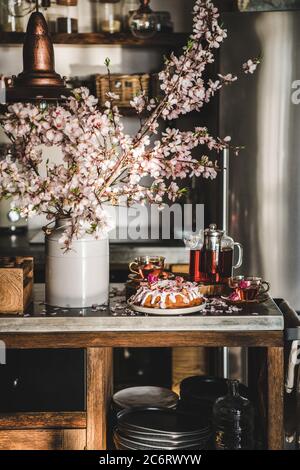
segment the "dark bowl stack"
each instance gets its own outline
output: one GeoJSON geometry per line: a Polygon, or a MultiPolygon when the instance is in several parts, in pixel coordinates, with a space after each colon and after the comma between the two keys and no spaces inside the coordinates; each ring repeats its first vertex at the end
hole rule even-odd
{"type": "Polygon", "coordinates": [[[165,408],[155,408],[146,407],[123,410],[118,414],[117,425],[114,431],[113,439],[116,449],[121,450],[200,450],[205,449],[211,436],[211,426],[206,418],[200,419],[199,416],[193,417],[179,411],[165,408]]]}
{"type": "MultiPolygon", "coordinates": [[[[213,406],[217,398],[221,397],[226,395],[228,390],[227,380],[223,378],[206,376],[192,376],[183,380],[180,385],[180,401],[179,410],[189,413],[202,415],[204,413],[207,415],[208,419],[212,419],[212,412],[213,406]]],[[[240,391],[242,396],[249,398],[249,389],[244,385],[240,383],[240,391]]]]}

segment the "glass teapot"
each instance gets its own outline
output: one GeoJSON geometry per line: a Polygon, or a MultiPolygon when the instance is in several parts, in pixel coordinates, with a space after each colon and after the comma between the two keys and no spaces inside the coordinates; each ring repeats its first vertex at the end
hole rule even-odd
{"type": "Polygon", "coordinates": [[[242,265],[243,255],[243,249],[241,244],[236,242],[230,237],[226,235],[224,230],[218,230],[216,224],[211,224],[208,229],[201,231],[199,235],[185,239],[186,246],[190,248],[190,276],[192,281],[210,284],[227,283],[232,274],[233,269],[237,269],[242,265]],[[233,266],[234,250],[235,246],[239,250],[237,263],[233,266]]]}

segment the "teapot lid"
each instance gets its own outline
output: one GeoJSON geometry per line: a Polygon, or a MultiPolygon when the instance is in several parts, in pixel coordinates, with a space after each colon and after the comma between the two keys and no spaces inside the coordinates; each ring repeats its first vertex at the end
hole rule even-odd
{"type": "Polygon", "coordinates": [[[207,250],[218,251],[220,248],[222,238],[224,234],[224,230],[218,230],[216,224],[210,224],[208,229],[204,229],[204,246],[205,246],[207,250]]]}
{"type": "Polygon", "coordinates": [[[215,224],[211,224],[210,223],[209,228],[205,229],[204,234],[210,237],[222,237],[226,231],[217,229],[217,225],[215,224]]]}

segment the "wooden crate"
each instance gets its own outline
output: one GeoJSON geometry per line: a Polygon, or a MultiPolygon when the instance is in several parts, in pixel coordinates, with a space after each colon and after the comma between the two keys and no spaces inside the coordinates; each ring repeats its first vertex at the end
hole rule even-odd
{"type": "Polygon", "coordinates": [[[135,96],[140,95],[143,90],[147,96],[149,96],[150,78],[150,74],[137,75],[139,74],[133,75],[110,74],[110,81],[107,74],[103,75],[96,75],[95,79],[96,83],[96,94],[99,99],[101,107],[108,99],[106,94],[110,91],[118,95],[119,99],[115,101],[115,104],[120,107],[130,107],[130,102],[135,96]]]}
{"type": "Polygon", "coordinates": [[[13,314],[23,313],[31,302],[32,301],[33,285],[33,257],[17,257],[13,258],[5,257],[0,257],[0,314],[8,313],[13,314]]]}

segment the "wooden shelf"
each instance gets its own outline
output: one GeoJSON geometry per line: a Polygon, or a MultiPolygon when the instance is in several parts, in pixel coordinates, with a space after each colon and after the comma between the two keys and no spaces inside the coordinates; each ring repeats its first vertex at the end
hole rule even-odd
{"type": "MultiPolygon", "coordinates": [[[[138,39],[128,33],[107,34],[99,33],[74,33],[70,34],[64,33],[57,33],[52,35],[53,44],[78,45],[112,45],[128,47],[162,47],[171,48],[183,46],[187,42],[189,35],[188,33],[159,33],[151,39],[138,39]]],[[[25,33],[5,32],[0,32],[0,44],[6,45],[11,44],[23,44],[25,33]]]]}

